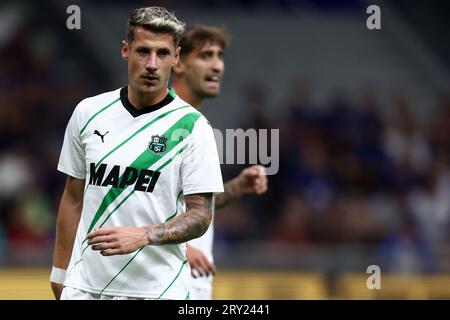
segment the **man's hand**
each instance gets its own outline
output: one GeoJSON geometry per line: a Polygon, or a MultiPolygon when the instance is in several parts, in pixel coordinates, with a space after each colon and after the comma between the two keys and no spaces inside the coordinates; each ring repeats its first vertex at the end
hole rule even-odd
{"type": "Polygon", "coordinates": [[[264,166],[258,165],[254,165],[247,168],[241,171],[241,172],[237,178],[236,182],[239,188],[240,194],[245,194],[252,193],[261,194],[268,190],[268,180],[266,176],[266,170],[264,166]]]}
{"type": "Polygon", "coordinates": [[[215,205],[216,209],[223,208],[231,202],[239,198],[243,195],[252,193],[261,194],[268,190],[268,180],[266,176],[266,171],[265,167],[258,165],[253,165],[241,171],[241,172],[238,176],[224,184],[224,192],[217,195],[215,199],[215,205]]]}
{"type": "Polygon", "coordinates": [[[101,228],[87,234],[88,244],[92,245],[92,249],[100,252],[104,256],[118,255],[131,253],[148,244],[148,239],[145,227],[114,227],[110,228],[101,228]]]}
{"type": "Polygon", "coordinates": [[[191,268],[191,273],[194,278],[206,276],[211,275],[209,274],[216,275],[216,268],[214,264],[208,260],[205,254],[199,250],[187,244],[187,249],[186,254],[188,262],[191,268]]]}
{"type": "Polygon", "coordinates": [[[51,282],[51,288],[55,297],[56,300],[60,300],[62,292],[64,287],[63,284],[51,282]]]}

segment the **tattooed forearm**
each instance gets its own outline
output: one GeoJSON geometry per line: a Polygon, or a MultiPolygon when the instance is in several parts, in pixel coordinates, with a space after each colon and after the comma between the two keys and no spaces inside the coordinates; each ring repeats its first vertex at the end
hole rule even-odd
{"type": "Polygon", "coordinates": [[[202,194],[189,195],[185,197],[186,207],[186,212],[170,221],[159,225],[151,225],[146,227],[149,245],[173,244],[185,242],[201,236],[207,231],[212,217],[212,193],[202,194]]]}
{"type": "Polygon", "coordinates": [[[239,193],[239,188],[235,179],[234,179],[224,184],[224,192],[217,195],[216,194],[215,201],[215,207],[216,209],[220,209],[226,206],[231,202],[235,200],[241,196],[240,191],[239,193]]]}

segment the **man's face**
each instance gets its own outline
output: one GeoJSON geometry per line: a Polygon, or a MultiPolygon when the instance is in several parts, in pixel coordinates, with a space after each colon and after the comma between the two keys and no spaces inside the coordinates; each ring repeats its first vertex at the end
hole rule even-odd
{"type": "Polygon", "coordinates": [[[188,85],[194,93],[201,97],[216,97],[220,92],[220,87],[224,69],[223,50],[220,45],[213,43],[208,43],[204,46],[193,50],[186,56],[181,59],[180,63],[184,65],[184,74],[188,85]]]}
{"type": "Polygon", "coordinates": [[[175,48],[172,35],[168,33],[156,33],[137,26],[134,30],[134,38],[132,43],[124,42],[122,49],[122,57],[128,61],[128,70],[129,82],[138,94],[147,95],[157,95],[167,88],[171,67],[178,62],[180,48],[175,48]]]}

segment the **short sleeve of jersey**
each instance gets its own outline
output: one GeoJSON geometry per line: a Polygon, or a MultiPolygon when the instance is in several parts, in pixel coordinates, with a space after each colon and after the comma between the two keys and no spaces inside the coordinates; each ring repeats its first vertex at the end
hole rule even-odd
{"type": "Polygon", "coordinates": [[[198,193],[220,193],[224,191],[219,159],[212,127],[202,115],[197,121],[193,129],[187,148],[184,152],[183,161],[181,167],[181,174],[183,194],[186,195],[198,193]]]}
{"type": "Polygon", "coordinates": [[[80,133],[81,129],[81,124],[80,105],[78,105],[71,117],[66,128],[62,149],[57,168],[60,171],[66,174],[79,179],[85,179],[86,177],[85,151],[81,141],[81,137],[80,133]]]}

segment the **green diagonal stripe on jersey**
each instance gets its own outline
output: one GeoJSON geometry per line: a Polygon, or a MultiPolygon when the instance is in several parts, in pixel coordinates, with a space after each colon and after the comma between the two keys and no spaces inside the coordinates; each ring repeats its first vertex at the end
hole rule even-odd
{"type": "Polygon", "coordinates": [[[153,124],[157,121],[163,118],[169,114],[173,112],[181,109],[191,107],[189,106],[184,106],[166,112],[157,117],[139,129],[130,136],[125,140],[109,152],[102,158],[100,159],[95,168],[97,169],[100,164],[109,156],[114,152],[125,144],[138,134],[153,124]]]}
{"type": "MultiPolygon", "coordinates": [[[[125,140],[118,145],[109,152],[99,160],[95,167],[97,169],[102,162],[109,156],[129,141],[135,136],[142,131],[159,120],[160,120],[169,114],[173,112],[184,108],[188,108],[190,106],[188,105],[186,106],[180,107],[169,111],[162,114],[151,121],[139,129],[130,136],[125,140]]],[[[86,184],[86,189],[85,187],[84,193],[86,193],[89,188],[90,184],[86,184]]],[[[175,94],[174,91],[173,94],[175,94]]]]}
{"type": "Polygon", "coordinates": [[[84,132],[84,131],[90,122],[101,113],[120,100],[120,97],[118,98],[100,110],[96,113],[90,118],[89,119],[82,129],[81,128],[80,135],[84,132]]]}
{"type": "MultiPolygon", "coordinates": [[[[102,291],[102,292],[118,277],[120,273],[122,273],[125,269],[136,257],[145,247],[141,247],[138,251],[125,265],[113,278],[102,291]]],[[[176,204],[174,204],[178,207],[178,202],[180,198],[183,193],[181,191],[177,197],[176,204]]],[[[177,154],[168,161],[163,165],[160,168],[165,165],[173,159],[177,155],[181,153],[182,150],[178,151],[177,154]]],[[[175,217],[178,211],[178,208],[177,209],[175,213],[175,214],[170,217],[166,220],[166,222],[170,220],[174,217],[175,217]]],[[[128,198],[133,192],[134,194],[134,189],[127,197],[128,198]]],[[[84,252],[89,246],[88,246],[83,250],[82,255],[84,252]]],[[[104,224],[109,217],[108,215],[108,218],[104,221],[102,225],[104,224]]],[[[122,204],[126,199],[125,199],[120,203],[122,204]]],[[[82,259],[80,259],[77,263],[82,261],[82,259]]],[[[184,257],[186,256],[181,252],[184,257]]],[[[114,210],[118,209],[116,207],[114,210]]]]}
{"type": "MultiPolygon", "coordinates": [[[[180,138],[178,141],[174,140],[169,140],[167,144],[167,152],[163,155],[150,153],[150,151],[146,149],[133,163],[128,166],[143,169],[147,169],[159,160],[182,141],[180,138]]],[[[112,187],[108,192],[103,199],[88,229],[87,233],[90,233],[98,221],[105,212],[107,208],[125,189],[116,188],[112,187]]],[[[163,135],[167,137],[171,137],[174,131],[180,129],[186,130],[191,133],[195,123],[197,121],[201,114],[197,112],[193,113],[190,113],[184,116],[168,129],[163,135]]],[[[122,180],[123,176],[118,179],[122,180]]]]}
{"type": "Polygon", "coordinates": [[[181,273],[181,272],[183,268],[187,262],[187,260],[186,260],[182,263],[181,267],[178,272],[174,279],[172,281],[165,290],[161,293],[157,299],[161,299],[161,298],[168,290],[174,283],[177,279],[181,273]]]}
{"type": "MultiPolygon", "coordinates": [[[[134,194],[135,190],[132,190],[119,204],[115,207],[105,219],[99,226],[100,229],[103,226],[113,213],[117,211],[117,210],[130,196],[134,194]]],[[[172,162],[175,157],[180,154],[184,151],[184,148],[181,148],[175,155],[158,168],[157,167],[156,171],[160,171],[171,162],[172,162]]],[[[177,209],[174,215],[173,215],[166,220],[166,222],[175,217],[178,211],[178,209],[177,209]]],[[[176,202],[176,206],[178,203],[179,199],[182,194],[182,192],[180,192],[178,196],[176,202]]]]}
{"type": "Polygon", "coordinates": [[[116,279],[119,275],[134,259],[145,247],[143,247],[139,249],[133,256],[125,265],[116,275],[113,279],[111,279],[109,283],[101,290],[100,295],[104,292],[107,287],[116,279]]]}
{"type": "MultiPolygon", "coordinates": [[[[135,190],[131,190],[127,196],[113,209],[105,219],[99,226],[100,229],[106,222],[114,212],[116,212],[121,205],[128,200],[128,198],[134,194],[135,190]]],[[[171,162],[180,154],[185,150],[185,147],[183,147],[172,157],[168,160],[162,165],[156,169],[156,171],[160,171],[171,162]]],[[[176,208],[177,206],[176,212],[171,216],[165,220],[165,223],[169,221],[177,215],[178,211],[178,207],[177,207],[180,197],[183,193],[184,192],[180,192],[177,197],[176,204],[176,208]]],[[[88,245],[82,250],[82,255],[87,248],[90,245],[88,245]]],[[[82,244],[84,244],[87,240],[88,239],[85,239],[82,244]]]]}

